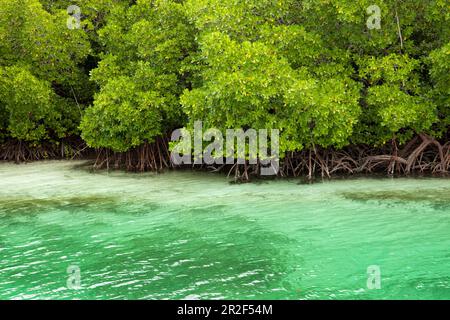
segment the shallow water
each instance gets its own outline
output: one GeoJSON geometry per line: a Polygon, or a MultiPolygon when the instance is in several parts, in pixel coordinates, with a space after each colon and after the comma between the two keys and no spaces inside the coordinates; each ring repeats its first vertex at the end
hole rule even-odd
{"type": "Polygon", "coordinates": [[[296,179],[246,184],[231,184],[221,175],[185,172],[172,172],[158,175],[97,172],[93,173],[80,166],[81,162],[53,161],[22,165],[0,163],[0,299],[323,299],[450,299],[450,179],[362,179],[331,181],[309,185],[299,184],[296,179]],[[374,265],[380,268],[381,289],[368,289],[367,267],[374,265]],[[75,290],[66,281],[74,278],[67,271],[68,266],[79,266],[81,289],[75,290]]]}

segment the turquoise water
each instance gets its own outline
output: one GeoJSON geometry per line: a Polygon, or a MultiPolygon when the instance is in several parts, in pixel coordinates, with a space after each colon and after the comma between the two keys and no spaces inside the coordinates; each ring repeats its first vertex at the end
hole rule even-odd
{"type": "Polygon", "coordinates": [[[450,299],[450,179],[361,179],[329,181],[310,185],[300,184],[298,180],[285,180],[245,184],[230,184],[223,175],[185,172],[171,172],[164,174],[130,174],[119,172],[92,172],[81,166],[82,162],[61,162],[56,161],[22,165],[0,164],[0,299],[450,299]],[[367,268],[374,265],[379,267],[381,289],[369,289],[367,285],[367,268]],[[80,288],[76,290],[66,281],[72,277],[66,270],[72,265],[80,269],[80,288]]]}

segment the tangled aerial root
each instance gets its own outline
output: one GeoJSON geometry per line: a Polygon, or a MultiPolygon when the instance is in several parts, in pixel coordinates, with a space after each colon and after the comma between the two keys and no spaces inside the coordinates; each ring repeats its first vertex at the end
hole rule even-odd
{"type": "MultiPolygon", "coordinates": [[[[315,148],[298,152],[288,152],[280,162],[278,177],[294,177],[305,176],[309,179],[319,175],[323,177],[330,177],[334,174],[349,174],[383,172],[390,174],[430,173],[435,174],[448,173],[450,169],[450,141],[444,144],[425,134],[420,134],[406,144],[402,149],[398,150],[396,143],[378,149],[368,146],[350,146],[341,150],[323,149],[315,148]]],[[[228,165],[189,165],[175,166],[171,161],[168,137],[159,137],[152,143],[145,143],[138,147],[124,153],[116,153],[106,149],[95,149],[96,159],[94,169],[125,169],[129,171],[161,171],[165,169],[184,168],[202,169],[211,171],[228,173],[228,177],[233,177],[235,181],[248,181],[253,177],[259,177],[262,165],[258,160],[256,164],[247,163],[228,165]]],[[[10,141],[0,146],[0,160],[22,162],[54,158],[69,159],[85,157],[93,152],[82,142],[74,143],[62,142],[59,146],[51,145],[32,147],[19,141],[10,141]]]]}
{"type": "Polygon", "coordinates": [[[97,157],[94,166],[95,169],[111,168],[116,169],[125,169],[128,171],[160,171],[168,168],[172,168],[173,166],[170,160],[169,141],[168,137],[158,137],[154,143],[145,143],[138,147],[123,153],[117,152],[112,152],[107,149],[97,149],[97,157]]]}
{"type": "MultiPolygon", "coordinates": [[[[420,134],[408,143],[399,151],[394,141],[392,148],[377,149],[367,146],[350,146],[343,150],[317,149],[307,150],[295,153],[291,152],[285,155],[280,167],[279,176],[286,177],[291,176],[296,177],[304,175],[310,180],[317,175],[330,178],[334,174],[350,174],[363,173],[386,172],[391,175],[396,174],[426,173],[437,174],[444,174],[450,171],[450,141],[443,145],[435,139],[425,134],[420,134]]],[[[255,165],[234,165],[228,174],[229,176],[233,169],[235,180],[247,181],[250,176],[257,176],[259,171],[259,164],[255,165]]]]}
{"type": "MultiPolygon", "coordinates": [[[[341,150],[319,149],[315,148],[298,152],[288,152],[282,160],[278,176],[285,177],[297,177],[305,175],[309,180],[318,175],[324,178],[329,178],[334,174],[349,174],[383,172],[390,174],[404,174],[417,173],[446,174],[450,169],[450,141],[443,145],[435,139],[422,133],[405,145],[400,151],[394,140],[391,147],[387,146],[379,149],[367,146],[351,146],[341,150]]],[[[234,181],[248,181],[252,177],[259,177],[261,163],[251,165],[246,162],[245,164],[224,165],[206,167],[216,172],[221,171],[228,172],[228,177],[234,177],[234,181]]]]}
{"type": "Polygon", "coordinates": [[[358,170],[371,172],[376,167],[380,165],[387,164],[388,172],[392,174],[396,172],[399,173],[409,174],[414,171],[422,173],[426,172],[435,173],[445,173],[449,171],[450,157],[450,144],[441,145],[437,140],[424,134],[420,134],[419,136],[422,141],[417,145],[419,139],[417,137],[407,144],[404,149],[400,151],[399,156],[392,155],[372,156],[366,158],[364,163],[358,170]]]}
{"type": "Polygon", "coordinates": [[[345,150],[336,151],[324,150],[313,153],[296,155],[286,160],[289,164],[287,168],[288,173],[297,176],[305,172],[307,172],[310,179],[319,169],[323,178],[337,172],[352,174],[357,173],[369,173],[377,171],[386,171],[390,174],[409,174],[413,172],[427,173],[447,173],[450,168],[450,141],[443,145],[435,139],[425,134],[421,134],[409,142],[403,149],[399,151],[395,143],[393,143],[393,150],[375,150],[369,147],[350,147],[345,150]],[[297,164],[294,170],[288,170],[293,167],[292,162],[297,164]],[[380,155],[380,151],[385,153],[380,155]]]}
{"type": "MultiPolygon", "coordinates": [[[[321,177],[330,177],[334,174],[348,174],[382,172],[386,172],[390,174],[409,174],[413,172],[428,173],[447,173],[450,168],[450,142],[442,145],[435,139],[424,134],[420,134],[412,140],[401,150],[397,150],[395,143],[393,148],[377,149],[367,146],[352,146],[341,150],[319,149],[305,150],[301,152],[288,152],[281,161],[278,176],[285,177],[291,176],[296,177],[304,175],[310,180],[319,173],[321,177]]],[[[247,163],[228,165],[189,165],[175,166],[170,160],[169,139],[164,136],[151,143],[145,143],[139,147],[124,153],[114,153],[106,149],[98,150],[95,168],[102,168],[125,169],[129,171],[160,171],[171,168],[191,168],[203,169],[215,172],[223,172],[236,181],[247,182],[253,177],[259,177],[262,164],[258,161],[255,165],[247,163]]]]}
{"type": "Polygon", "coordinates": [[[72,141],[61,141],[59,145],[48,143],[44,143],[40,145],[34,146],[24,142],[15,140],[10,140],[0,145],[0,160],[11,161],[18,163],[42,160],[51,159],[72,159],[84,157],[86,154],[87,146],[81,141],[76,140],[72,141]]]}

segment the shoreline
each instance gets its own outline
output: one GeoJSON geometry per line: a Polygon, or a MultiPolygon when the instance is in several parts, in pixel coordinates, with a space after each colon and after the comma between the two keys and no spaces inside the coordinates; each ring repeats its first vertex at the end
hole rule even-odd
{"type": "Polygon", "coordinates": [[[269,168],[261,163],[260,158],[251,164],[248,159],[239,164],[235,157],[233,164],[226,164],[226,158],[215,158],[215,163],[209,165],[204,163],[197,164],[183,163],[178,165],[173,162],[169,139],[161,136],[152,143],[147,143],[125,152],[114,152],[108,149],[97,149],[91,148],[83,141],[78,138],[69,139],[55,144],[49,143],[33,147],[20,141],[10,140],[0,145],[0,160],[20,163],[44,160],[86,160],[92,162],[92,169],[123,170],[129,172],[161,172],[167,170],[185,170],[200,171],[223,174],[237,182],[244,182],[277,178],[303,178],[307,181],[313,181],[319,179],[330,179],[338,177],[349,177],[357,175],[370,176],[377,175],[402,177],[413,176],[448,176],[450,169],[450,143],[446,137],[441,141],[425,134],[419,134],[400,147],[393,141],[380,147],[372,147],[365,145],[350,145],[339,150],[314,147],[295,152],[286,152],[276,160],[276,170],[271,159],[272,171],[277,174],[265,176],[260,173],[265,168],[269,168]]]}
{"type": "Polygon", "coordinates": [[[348,173],[340,173],[334,174],[329,177],[321,177],[319,173],[310,179],[307,175],[299,176],[255,176],[248,180],[235,180],[231,177],[227,176],[226,172],[222,171],[216,171],[203,167],[195,167],[187,166],[172,168],[167,168],[157,171],[145,170],[147,171],[130,171],[123,168],[95,168],[95,158],[89,157],[85,158],[67,159],[56,158],[28,161],[17,163],[13,161],[0,160],[0,165],[5,164],[18,165],[30,165],[38,163],[61,162],[72,163],[74,169],[80,169],[95,173],[110,172],[119,172],[136,175],[151,173],[163,175],[167,173],[172,173],[179,172],[197,174],[205,174],[213,176],[220,176],[232,183],[261,183],[273,181],[290,181],[295,180],[299,184],[312,184],[333,181],[350,181],[360,179],[401,179],[405,178],[418,179],[450,179],[450,172],[444,173],[435,173],[414,171],[408,174],[389,174],[385,171],[363,172],[350,174],[348,173]]]}

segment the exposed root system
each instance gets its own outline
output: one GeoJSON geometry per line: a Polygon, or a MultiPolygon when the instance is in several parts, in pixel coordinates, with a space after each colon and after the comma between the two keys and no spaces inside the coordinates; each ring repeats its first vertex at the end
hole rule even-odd
{"type": "Polygon", "coordinates": [[[285,158],[282,170],[284,175],[298,176],[307,173],[307,177],[311,179],[315,175],[319,174],[323,177],[329,177],[334,173],[342,173],[347,174],[379,172],[383,171],[389,174],[409,174],[413,172],[420,173],[447,173],[450,169],[450,141],[443,145],[435,139],[424,134],[421,134],[405,145],[403,149],[398,150],[395,142],[390,149],[376,149],[365,146],[349,147],[343,150],[322,150],[306,151],[295,154],[290,154],[285,158]]]}
{"type": "MultiPolygon", "coordinates": [[[[352,146],[341,150],[321,149],[315,148],[295,153],[289,153],[281,160],[280,169],[278,175],[282,177],[292,177],[306,176],[309,180],[319,175],[324,178],[329,178],[334,174],[350,174],[384,172],[388,174],[408,175],[414,173],[427,174],[447,174],[450,169],[450,142],[443,144],[428,135],[421,134],[408,143],[399,151],[394,141],[392,145],[377,149],[367,146],[352,146]]],[[[241,165],[209,167],[215,171],[228,170],[228,177],[233,176],[236,181],[248,181],[251,177],[258,176],[260,171],[260,163],[256,165],[241,165]]]]}
{"type": "MultiPolygon", "coordinates": [[[[280,161],[278,176],[283,177],[294,177],[305,176],[312,180],[315,176],[330,177],[335,174],[350,174],[383,172],[390,174],[407,175],[413,173],[446,174],[450,169],[450,141],[443,144],[428,135],[420,134],[399,150],[395,142],[378,149],[367,146],[352,146],[339,150],[313,148],[309,150],[287,153],[280,161]]],[[[20,162],[54,158],[71,159],[85,157],[94,153],[96,157],[94,169],[124,169],[128,171],[159,171],[172,168],[187,168],[202,169],[214,172],[223,172],[236,181],[249,182],[251,178],[260,176],[261,168],[259,161],[255,164],[248,163],[229,165],[188,165],[176,166],[170,161],[169,141],[168,137],[161,137],[152,143],[145,143],[139,147],[123,153],[116,153],[106,149],[89,150],[83,143],[62,143],[58,146],[50,145],[33,147],[17,141],[11,141],[1,145],[0,156],[1,160],[20,162]]]]}
{"type": "Polygon", "coordinates": [[[125,169],[128,171],[160,171],[164,169],[173,167],[170,160],[169,139],[165,137],[161,137],[152,143],[145,143],[139,147],[133,149],[122,153],[112,152],[107,149],[97,149],[97,156],[94,168],[99,169],[125,169]]]}
{"type": "Polygon", "coordinates": [[[48,143],[46,143],[34,146],[22,141],[10,140],[0,145],[0,160],[11,161],[17,163],[51,159],[77,159],[86,157],[90,151],[83,141],[61,141],[59,145],[48,143]]]}

